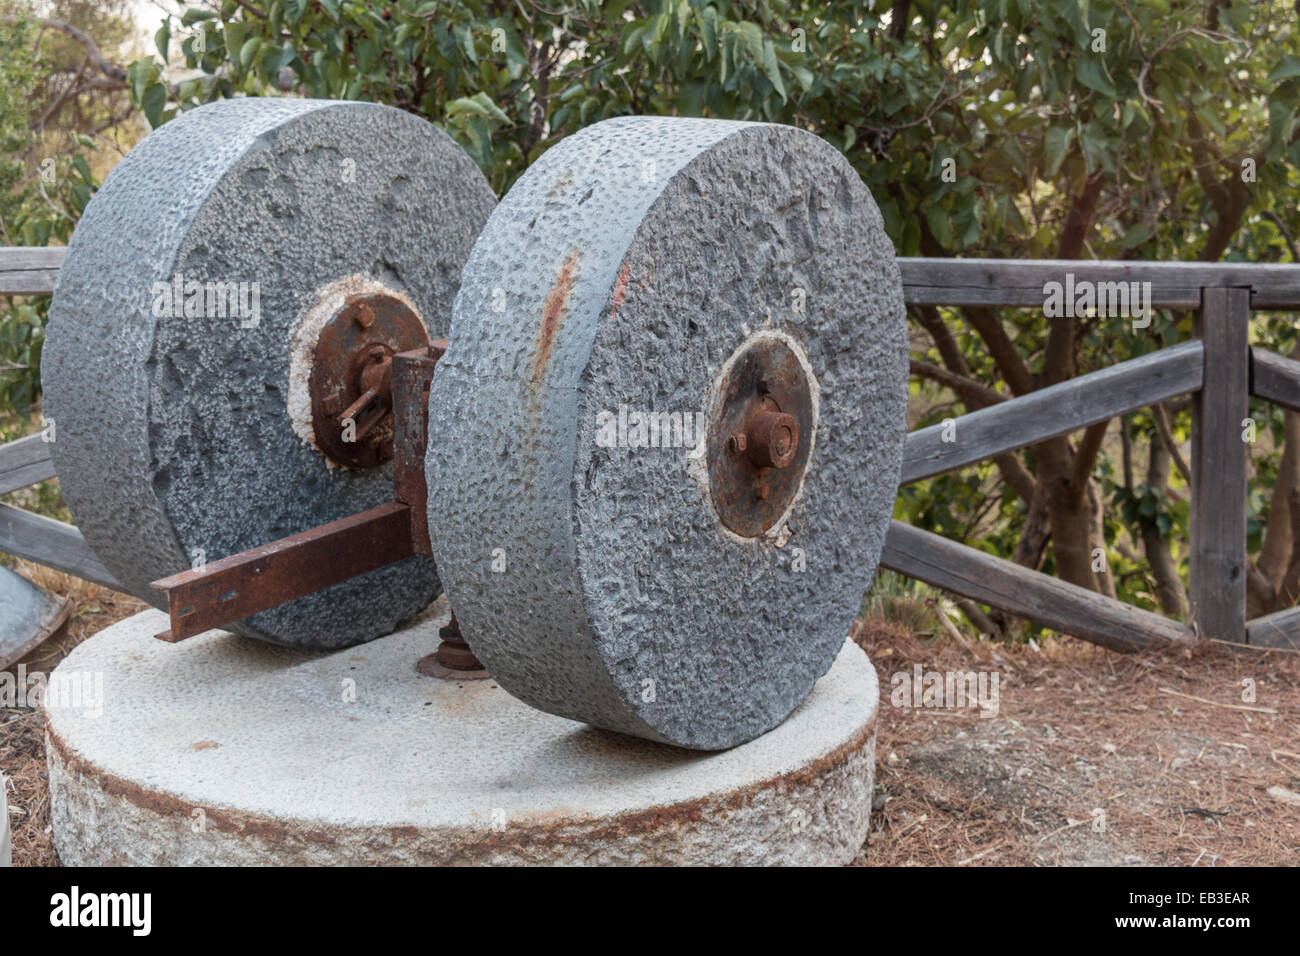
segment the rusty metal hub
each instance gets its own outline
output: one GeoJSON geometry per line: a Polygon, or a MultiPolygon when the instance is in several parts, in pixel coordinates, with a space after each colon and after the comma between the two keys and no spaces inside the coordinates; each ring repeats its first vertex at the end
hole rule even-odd
{"type": "Polygon", "coordinates": [[[813,393],[802,363],[790,345],[774,335],[753,339],[733,358],[715,396],[709,430],[707,457],[711,496],[720,519],[730,530],[743,537],[756,537],[770,529],[785,512],[798,491],[808,463],[815,425],[813,393]]]}
{"type": "Polygon", "coordinates": [[[380,293],[353,295],[323,327],[316,342],[309,385],[312,410],[312,426],[317,447],[334,462],[352,468],[371,468],[393,458],[393,419],[392,360],[393,354],[428,346],[428,332],[416,313],[401,299],[380,293]]]}

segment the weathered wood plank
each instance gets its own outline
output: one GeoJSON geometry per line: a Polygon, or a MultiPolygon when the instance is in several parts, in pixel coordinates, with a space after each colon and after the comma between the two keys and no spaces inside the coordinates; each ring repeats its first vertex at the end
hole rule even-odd
{"type": "Polygon", "coordinates": [[[1245,634],[1246,564],[1247,447],[1242,434],[1248,411],[1250,359],[1248,340],[1250,293],[1246,288],[1206,288],[1195,326],[1205,345],[1203,386],[1193,399],[1189,578],[1193,617],[1203,638],[1240,642],[1245,634]]]}
{"type": "Polygon", "coordinates": [[[1246,626],[1247,638],[1246,642],[1252,646],[1281,648],[1300,651],[1300,606],[1286,609],[1249,621],[1246,626]]]}
{"type": "Polygon", "coordinates": [[[49,443],[45,442],[39,433],[0,446],[0,496],[54,477],[55,473],[49,443]]]}
{"type": "Polygon", "coordinates": [[[1201,287],[1243,286],[1252,288],[1252,308],[1292,308],[1300,306],[1300,266],[1273,264],[1117,261],[898,258],[903,279],[905,300],[908,304],[1013,306],[1041,308],[1045,302],[1044,283],[1065,281],[1066,274],[1073,274],[1076,282],[1151,282],[1151,308],[1199,308],[1201,287]]]}
{"type": "Polygon", "coordinates": [[[1026,446],[1201,388],[1204,362],[1202,342],[1191,341],[1131,360],[956,418],[947,426],[941,424],[914,431],[907,438],[900,484],[905,484],[958,468],[1006,451],[1026,446]]]}
{"type": "Polygon", "coordinates": [[[104,585],[119,591],[124,589],[93,553],[78,530],[70,525],[0,503],[0,551],[42,564],[104,585]]]}
{"type": "Polygon", "coordinates": [[[1115,650],[1130,651],[1167,641],[1191,641],[1193,635],[1180,623],[1125,604],[895,520],[890,527],[881,560],[881,566],[960,595],[999,608],[1057,630],[1115,650]]]}
{"type": "Polygon", "coordinates": [[[65,247],[0,247],[0,294],[13,295],[35,295],[51,293],[66,252],[65,247]]]}
{"type": "MultiPolygon", "coordinates": [[[[1151,282],[1152,308],[1198,308],[1202,286],[1250,286],[1253,291],[1252,308],[1300,308],[1300,265],[1123,261],[960,259],[903,257],[898,260],[903,277],[905,300],[910,304],[1015,306],[1041,308],[1045,297],[1042,286],[1049,281],[1063,282],[1069,272],[1079,281],[1106,282],[1151,282]]],[[[51,292],[66,250],[61,247],[36,248],[0,247],[0,294],[45,294],[51,292]]]]}
{"type": "Polygon", "coordinates": [[[1300,412],[1300,363],[1260,347],[1252,347],[1251,352],[1251,377],[1253,394],[1295,412],[1300,412]]]}

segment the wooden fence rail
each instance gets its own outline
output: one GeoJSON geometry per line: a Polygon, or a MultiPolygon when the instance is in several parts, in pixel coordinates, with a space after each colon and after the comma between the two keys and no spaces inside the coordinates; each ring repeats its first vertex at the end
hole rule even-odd
{"type": "Polygon", "coordinates": [[[1200,341],[1191,341],[1017,397],[910,434],[905,447],[901,484],[906,484],[952,470],[1006,452],[1037,443],[1201,388],[1203,372],[1203,347],[1200,341]]]}
{"type": "Polygon", "coordinates": [[[15,295],[38,295],[51,293],[66,251],[63,247],[24,248],[20,247],[0,247],[0,294],[15,295]]]}
{"type": "MultiPolygon", "coordinates": [[[[1044,307],[1047,283],[1108,284],[1113,295],[1121,282],[1141,294],[1144,307],[1196,309],[1195,339],[967,414],[908,435],[901,484],[918,481],[1186,394],[1193,395],[1192,491],[1189,589],[1192,609],[1188,623],[1165,618],[894,520],[880,561],[884,567],[1074,636],[1119,650],[1206,638],[1232,643],[1300,650],[1300,607],[1245,621],[1247,446],[1241,435],[1250,394],[1300,413],[1300,363],[1247,344],[1251,309],[1300,309],[1300,266],[1107,261],[1008,260],[900,258],[905,300],[910,305],[1044,307]]],[[[73,527],[0,505],[0,549],[113,586],[118,586],[73,527]]],[[[0,294],[41,295],[53,291],[63,249],[0,249],[0,294]]],[[[53,476],[47,449],[33,436],[0,448],[0,494],[53,476]]],[[[1136,335],[1131,319],[1116,319],[1136,335]]]]}

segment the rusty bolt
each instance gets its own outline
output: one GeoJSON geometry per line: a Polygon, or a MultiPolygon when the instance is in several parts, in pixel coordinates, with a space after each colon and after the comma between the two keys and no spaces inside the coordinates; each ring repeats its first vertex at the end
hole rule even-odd
{"type": "Polygon", "coordinates": [[[772,410],[763,410],[754,415],[747,428],[749,455],[750,460],[756,467],[763,468],[771,467],[784,468],[794,460],[799,442],[799,424],[793,416],[772,410]]]}
{"type": "Polygon", "coordinates": [[[369,328],[375,319],[375,314],[372,308],[368,305],[363,303],[358,306],[355,316],[356,323],[363,329],[369,328]]]}
{"type": "Polygon", "coordinates": [[[385,403],[389,404],[391,392],[392,354],[385,346],[376,344],[369,347],[366,357],[366,363],[362,368],[358,376],[358,383],[362,392],[374,388],[385,397],[385,403]]]}
{"type": "Polygon", "coordinates": [[[743,433],[738,432],[731,435],[728,441],[728,447],[734,453],[745,452],[748,443],[747,436],[743,433]]]}
{"type": "Polygon", "coordinates": [[[459,671],[474,671],[482,669],[482,665],[464,642],[443,641],[435,651],[437,659],[442,665],[450,670],[459,671]]]}
{"type": "Polygon", "coordinates": [[[459,623],[453,612],[448,623],[438,630],[442,642],[435,651],[436,659],[445,667],[451,670],[464,671],[482,670],[482,666],[464,640],[460,630],[459,623]]]}

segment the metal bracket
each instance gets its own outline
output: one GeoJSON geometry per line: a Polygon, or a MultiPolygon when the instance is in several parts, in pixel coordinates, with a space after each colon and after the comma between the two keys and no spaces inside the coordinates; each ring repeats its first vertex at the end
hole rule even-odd
{"type": "Polygon", "coordinates": [[[394,499],[410,507],[411,535],[415,553],[432,556],[427,519],[427,488],[425,476],[425,455],[427,448],[429,392],[436,366],[448,347],[447,338],[431,341],[427,348],[400,353],[393,357],[392,376],[392,391],[394,407],[394,499]]]}
{"type": "Polygon", "coordinates": [[[447,339],[438,340],[425,347],[393,355],[392,386],[394,420],[394,501],[199,567],[152,582],[150,586],[167,594],[171,628],[156,637],[175,643],[418,554],[431,554],[427,521],[427,491],[424,473],[428,420],[428,392],[437,363],[447,349],[447,339]]]}
{"type": "Polygon", "coordinates": [[[412,556],[409,507],[394,501],[369,510],[151,583],[152,587],[167,594],[171,628],[156,637],[174,643],[412,556]]]}

